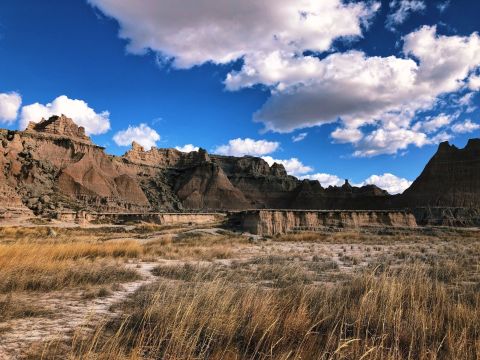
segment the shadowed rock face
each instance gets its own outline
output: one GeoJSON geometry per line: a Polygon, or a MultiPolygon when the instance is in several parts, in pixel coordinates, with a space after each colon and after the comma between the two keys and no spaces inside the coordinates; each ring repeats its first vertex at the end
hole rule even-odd
{"type": "Polygon", "coordinates": [[[401,198],[403,204],[412,207],[428,206],[431,207],[449,207],[480,208],[480,139],[470,139],[465,148],[460,149],[446,142],[440,144],[437,152],[429,162],[422,173],[414,182],[410,188],[405,191],[401,198]]]}
{"type": "Polygon", "coordinates": [[[12,207],[27,212],[31,210],[38,214],[48,215],[63,210],[83,210],[105,212],[129,212],[207,210],[232,210],[253,208],[318,209],[383,209],[397,207],[426,205],[445,206],[476,206],[479,202],[480,140],[472,140],[464,150],[443,143],[420,177],[404,195],[393,197],[377,187],[372,185],[359,188],[346,184],[340,187],[323,188],[318,181],[300,180],[287,174],[284,167],[280,164],[268,165],[262,158],[211,155],[204,150],[186,153],[173,149],[153,149],[146,151],[135,142],[125,155],[120,157],[107,155],[102,147],[96,146],[81,128],[70,119],[62,115],[49,118],[36,124],[31,123],[25,131],[14,132],[0,129],[0,164],[3,170],[0,174],[0,199],[2,208],[12,207]]]}

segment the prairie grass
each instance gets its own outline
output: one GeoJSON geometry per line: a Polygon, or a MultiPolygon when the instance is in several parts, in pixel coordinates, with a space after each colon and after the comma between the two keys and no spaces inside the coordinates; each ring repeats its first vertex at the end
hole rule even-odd
{"type": "Polygon", "coordinates": [[[0,240],[2,243],[17,242],[50,242],[55,241],[59,242],[66,241],[82,241],[86,242],[90,241],[96,242],[102,240],[107,240],[111,238],[118,238],[129,235],[125,228],[121,227],[82,228],[59,228],[43,226],[28,227],[14,226],[6,226],[4,227],[0,227],[0,240]]]}
{"type": "Polygon", "coordinates": [[[20,318],[32,317],[45,316],[51,315],[52,311],[43,308],[37,304],[29,302],[23,301],[19,301],[18,299],[14,299],[11,294],[6,295],[0,295],[0,323],[13,319],[20,318]]]}
{"type": "Polygon", "coordinates": [[[83,242],[41,244],[37,243],[26,244],[20,243],[0,245],[0,293],[16,291],[47,291],[56,290],[68,287],[92,284],[106,284],[134,280],[139,277],[134,270],[125,268],[117,259],[137,257],[142,253],[142,247],[135,241],[121,241],[119,242],[95,243],[81,243],[83,242]]]}
{"type": "Polygon", "coordinates": [[[454,238],[459,242],[466,242],[477,241],[480,237],[480,231],[475,230],[457,229],[441,229],[443,230],[425,228],[412,230],[391,228],[387,229],[376,229],[371,229],[346,230],[338,231],[310,232],[294,232],[273,237],[272,240],[280,242],[314,242],[331,243],[354,244],[391,244],[397,242],[418,243],[429,244],[431,245],[441,241],[446,238],[454,238]]]}
{"type": "Polygon", "coordinates": [[[212,280],[199,278],[189,283],[173,283],[166,281],[142,289],[132,298],[119,307],[124,316],[101,327],[92,337],[74,339],[70,349],[70,358],[79,359],[335,359],[477,359],[480,355],[480,293],[473,291],[452,293],[444,283],[431,279],[422,266],[415,265],[399,271],[386,271],[381,274],[369,273],[357,275],[337,286],[295,285],[277,289],[268,289],[254,285],[244,286],[220,279],[212,280]]]}
{"type": "Polygon", "coordinates": [[[232,257],[234,247],[240,249],[248,245],[248,239],[237,235],[214,235],[195,232],[189,232],[174,236],[170,234],[163,235],[154,240],[144,243],[144,250],[145,254],[156,257],[173,260],[202,260],[225,259],[232,257]]]}
{"type": "MultiPolygon", "coordinates": [[[[228,232],[216,235],[194,231],[165,233],[163,228],[142,226],[130,233],[118,232],[119,237],[138,236],[142,241],[104,241],[112,235],[109,229],[95,231],[61,230],[55,237],[43,239],[26,232],[27,241],[19,237],[15,242],[0,244],[0,292],[5,299],[15,290],[51,290],[84,286],[83,301],[111,295],[111,285],[137,277],[136,273],[123,265],[128,258],[162,260],[152,272],[159,278],[156,282],[140,289],[129,298],[114,306],[116,317],[100,323],[93,332],[78,331],[73,339],[53,341],[32,352],[30,359],[127,359],[132,360],[149,359],[224,359],[228,360],[335,359],[415,360],[480,359],[480,251],[479,232],[430,231],[406,232],[393,230],[389,233],[356,231],[290,234],[262,242],[250,242],[248,238],[228,232]]],[[[5,319],[28,316],[41,316],[43,310],[11,301],[0,302],[0,313],[4,305],[5,319]]],[[[12,239],[18,236],[18,229],[9,235],[12,239]]]]}

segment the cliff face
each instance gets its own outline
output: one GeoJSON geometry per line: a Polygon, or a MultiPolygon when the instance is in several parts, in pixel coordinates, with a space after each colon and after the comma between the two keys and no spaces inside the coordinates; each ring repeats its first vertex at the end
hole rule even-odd
{"type": "MultiPolygon", "coordinates": [[[[131,149],[122,157],[108,156],[101,147],[94,145],[83,129],[66,116],[55,116],[37,123],[31,123],[25,131],[17,132],[1,131],[0,136],[2,146],[0,156],[0,161],[3,165],[1,196],[9,199],[8,203],[26,211],[30,209],[39,214],[47,214],[65,209],[78,210],[82,209],[105,212],[133,212],[199,210],[235,210],[251,208],[282,208],[303,207],[302,202],[308,203],[308,208],[343,207],[348,208],[350,199],[363,198],[370,190],[347,187],[323,189],[318,182],[305,192],[305,183],[287,174],[283,166],[278,164],[270,166],[261,158],[247,157],[238,158],[206,154],[205,150],[187,153],[172,149],[153,149],[146,151],[134,142],[131,149]]],[[[384,196],[381,190],[377,195],[384,196]]]]}
{"type": "MultiPolygon", "coordinates": [[[[263,159],[247,156],[239,158],[209,154],[204,150],[186,153],[173,149],[153,149],[146,151],[135,142],[125,155],[120,157],[107,155],[102,147],[96,146],[81,127],[65,116],[55,116],[35,124],[31,123],[25,131],[0,130],[0,164],[4,170],[0,173],[0,192],[1,208],[9,207],[46,215],[64,210],[82,210],[104,212],[129,212],[207,210],[235,210],[256,208],[293,209],[380,209],[392,207],[392,201],[399,197],[392,197],[376,186],[352,187],[347,182],[344,186],[324,188],[316,181],[300,180],[288,174],[281,164],[268,165],[263,159]]],[[[422,175],[401,200],[398,206],[421,199],[422,203],[448,204],[455,203],[463,206],[478,202],[478,142],[472,142],[465,150],[451,149],[444,144],[422,175]],[[445,170],[445,160],[451,159],[451,164],[447,166],[448,174],[438,180],[436,174],[445,170]],[[462,183],[462,191],[450,188],[452,183],[462,183]]]]}
{"type": "Polygon", "coordinates": [[[446,142],[440,144],[437,152],[429,162],[422,173],[414,182],[410,188],[405,191],[401,198],[401,203],[407,206],[414,207],[448,207],[471,208],[480,208],[480,139],[470,139],[465,148],[460,149],[446,142]]]}
{"type": "Polygon", "coordinates": [[[242,228],[254,234],[263,235],[269,235],[284,234],[293,231],[305,230],[310,231],[333,227],[340,228],[354,228],[374,226],[377,227],[404,227],[413,228],[417,226],[415,218],[411,213],[402,211],[344,211],[340,210],[330,211],[316,211],[312,210],[308,211],[282,210],[252,210],[237,214],[238,219],[234,219],[242,228]]]}

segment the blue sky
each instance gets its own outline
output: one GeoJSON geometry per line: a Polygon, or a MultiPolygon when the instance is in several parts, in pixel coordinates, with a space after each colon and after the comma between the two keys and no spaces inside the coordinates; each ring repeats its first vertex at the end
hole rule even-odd
{"type": "Polygon", "coordinates": [[[421,171],[441,140],[447,140],[462,148],[469,138],[479,136],[480,75],[479,2],[470,0],[442,1],[402,0],[380,1],[300,0],[296,3],[285,0],[258,3],[254,1],[184,0],[180,5],[171,0],[73,0],[69,1],[5,0],[0,3],[0,127],[20,129],[29,121],[39,121],[42,115],[62,111],[87,128],[95,142],[106,147],[109,153],[123,155],[132,139],[147,146],[178,147],[190,144],[223,154],[265,156],[268,161],[283,161],[291,174],[320,180],[322,185],[337,184],[347,177],[354,183],[374,182],[392,192],[402,191],[421,171]]]}

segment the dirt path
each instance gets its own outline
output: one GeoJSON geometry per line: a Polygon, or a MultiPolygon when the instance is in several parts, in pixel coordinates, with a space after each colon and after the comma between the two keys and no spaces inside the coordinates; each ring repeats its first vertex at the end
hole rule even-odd
{"type": "Polygon", "coordinates": [[[158,264],[152,263],[128,264],[140,273],[143,279],[138,281],[123,284],[121,289],[106,297],[88,300],[82,299],[81,291],[67,291],[41,294],[31,299],[39,306],[52,311],[53,316],[17,319],[0,323],[0,360],[21,359],[21,354],[35,343],[70,337],[78,326],[91,324],[100,317],[111,317],[115,314],[109,310],[112,305],[122,301],[142,286],[153,282],[155,278],[150,271],[158,264]]]}

